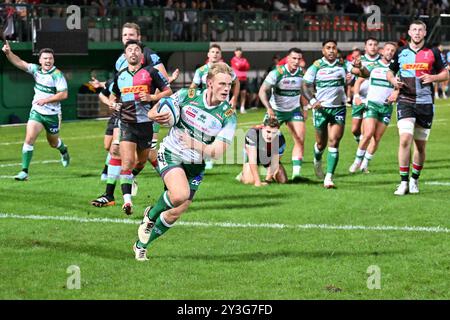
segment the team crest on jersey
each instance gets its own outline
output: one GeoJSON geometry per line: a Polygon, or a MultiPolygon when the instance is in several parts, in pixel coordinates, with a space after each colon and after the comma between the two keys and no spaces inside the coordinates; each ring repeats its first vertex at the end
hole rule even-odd
{"type": "Polygon", "coordinates": [[[283,68],[280,66],[279,67],[278,65],[277,70],[280,74],[283,74],[283,68]]]}
{"type": "Polygon", "coordinates": [[[315,67],[320,67],[320,60],[316,60],[313,64],[315,67]]]}
{"type": "Polygon", "coordinates": [[[227,110],[224,114],[226,117],[229,117],[233,115],[234,114],[234,110],[232,109],[227,110]]]}
{"type": "Polygon", "coordinates": [[[188,96],[189,98],[193,98],[195,97],[196,89],[189,89],[188,92],[188,96]]]}

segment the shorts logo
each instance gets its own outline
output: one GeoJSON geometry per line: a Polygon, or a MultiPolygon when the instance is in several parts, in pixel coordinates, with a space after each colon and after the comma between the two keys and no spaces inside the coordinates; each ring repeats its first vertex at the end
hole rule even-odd
{"type": "Polygon", "coordinates": [[[335,118],[336,121],[344,121],[344,116],[340,115],[336,115],[335,118]]]}
{"type": "Polygon", "coordinates": [[[50,133],[54,134],[58,133],[59,129],[58,127],[52,127],[50,128],[49,129],[50,133]]]}
{"type": "Polygon", "coordinates": [[[148,86],[146,85],[140,85],[136,86],[133,86],[125,87],[121,89],[121,93],[123,94],[134,93],[132,94],[144,93],[148,93],[148,86]]]}

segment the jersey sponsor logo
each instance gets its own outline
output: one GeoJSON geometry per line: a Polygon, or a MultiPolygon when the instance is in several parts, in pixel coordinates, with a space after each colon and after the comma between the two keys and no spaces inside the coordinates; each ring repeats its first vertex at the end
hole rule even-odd
{"type": "Polygon", "coordinates": [[[227,110],[224,114],[226,117],[229,117],[233,115],[234,114],[234,110],[232,109],[227,110]]]}
{"type": "Polygon", "coordinates": [[[121,89],[121,93],[123,94],[134,93],[132,94],[144,93],[148,93],[148,86],[146,85],[136,85],[138,86],[133,86],[125,87],[121,89]]]}
{"type": "Polygon", "coordinates": [[[193,118],[197,117],[196,116],[196,114],[192,112],[192,111],[188,109],[188,111],[187,109],[185,113],[190,117],[193,118]]]}
{"type": "Polygon", "coordinates": [[[429,64],[427,63],[412,63],[408,64],[406,63],[402,65],[402,69],[407,70],[428,70],[429,68],[429,64]]]}
{"type": "Polygon", "coordinates": [[[206,120],[206,116],[203,114],[201,114],[198,118],[198,119],[201,123],[205,124],[206,120]]]}
{"type": "Polygon", "coordinates": [[[187,106],[187,110],[196,115],[197,115],[199,111],[195,107],[191,106],[187,106]]]}

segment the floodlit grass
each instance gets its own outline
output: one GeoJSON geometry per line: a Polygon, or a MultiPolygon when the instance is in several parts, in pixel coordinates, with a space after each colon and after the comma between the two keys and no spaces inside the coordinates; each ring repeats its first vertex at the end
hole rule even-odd
{"type": "MultiPolygon", "coordinates": [[[[163,189],[161,180],[149,165],[139,177],[139,194],[134,200],[135,214],[131,217],[137,224],[21,219],[12,216],[0,218],[0,299],[450,299],[450,234],[446,232],[370,230],[366,229],[348,230],[321,229],[317,226],[311,229],[295,228],[299,225],[379,226],[450,227],[450,146],[448,142],[450,115],[449,103],[439,101],[428,147],[427,159],[421,179],[421,194],[395,197],[393,192],[399,179],[397,160],[398,134],[393,120],[370,166],[371,173],[350,175],[348,171],[357,147],[350,132],[350,117],[348,113],[346,132],[340,146],[340,158],[335,179],[337,190],[325,190],[314,175],[312,164],[313,129],[309,118],[303,169],[304,182],[258,188],[239,184],[234,178],[242,168],[239,164],[217,164],[212,171],[208,171],[192,206],[181,219],[185,224],[177,225],[149,248],[149,261],[143,264],[135,261],[131,249],[143,208],[156,201],[163,189]],[[81,290],[66,289],[67,268],[72,265],[79,266],[81,273],[81,290]],[[368,290],[368,267],[377,265],[381,271],[381,289],[368,290]],[[276,228],[259,224],[284,224],[291,227],[276,228]],[[196,227],[193,222],[206,223],[196,227]]],[[[29,181],[19,183],[10,178],[20,170],[21,150],[25,127],[0,127],[0,213],[10,215],[126,219],[120,208],[121,202],[120,187],[116,191],[117,206],[105,208],[93,208],[88,202],[104,192],[104,183],[99,180],[106,153],[103,148],[104,121],[63,122],[61,136],[68,146],[72,159],[71,165],[64,169],[60,163],[39,163],[48,160],[59,160],[59,152],[48,147],[43,134],[35,146],[29,181]]],[[[262,110],[238,116],[241,133],[263,118],[262,110]]],[[[290,176],[292,140],[283,126],[289,145],[282,161],[290,176]]],[[[242,157],[240,150],[234,159],[242,157]]]]}

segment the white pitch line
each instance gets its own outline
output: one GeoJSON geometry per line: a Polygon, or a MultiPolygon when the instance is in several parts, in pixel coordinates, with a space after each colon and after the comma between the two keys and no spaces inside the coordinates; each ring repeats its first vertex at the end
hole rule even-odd
{"type": "MultiPolygon", "coordinates": [[[[309,229],[332,230],[352,230],[375,231],[394,231],[417,232],[440,233],[450,233],[450,229],[438,226],[436,227],[410,226],[375,226],[341,225],[315,224],[294,225],[280,224],[253,224],[251,223],[243,224],[227,222],[185,222],[181,221],[176,223],[178,225],[192,227],[209,227],[232,228],[252,228],[275,229],[309,229]]],[[[101,218],[84,218],[68,216],[52,216],[30,215],[21,215],[5,213],[0,213],[0,219],[7,219],[44,220],[69,221],[84,223],[106,223],[129,224],[139,224],[141,220],[101,218]]]]}
{"type": "MultiPolygon", "coordinates": [[[[32,163],[33,165],[38,164],[58,163],[62,161],[60,160],[46,160],[42,161],[33,161],[32,163]]],[[[7,167],[21,166],[23,164],[21,163],[10,163],[8,164],[0,164],[0,168],[7,167]]],[[[2,177],[4,177],[3,175],[2,177]]]]}
{"type": "MultiPolygon", "coordinates": [[[[71,137],[64,138],[63,141],[81,140],[88,139],[98,138],[102,138],[105,136],[103,135],[93,135],[89,136],[71,137]]],[[[4,142],[0,143],[0,146],[13,145],[19,145],[25,143],[22,141],[18,141],[14,142],[4,142]]],[[[41,143],[46,142],[48,141],[44,139],[40,139],[35,142],[37,143],[41,143]]]]}
{"type": "Polygon", "coordinates": [[[450,182],[441,182],[435,181],[431,181],[429,182],[425,182],[425,184],[430,185],[446,186],[450,186],[450,182]]]}

